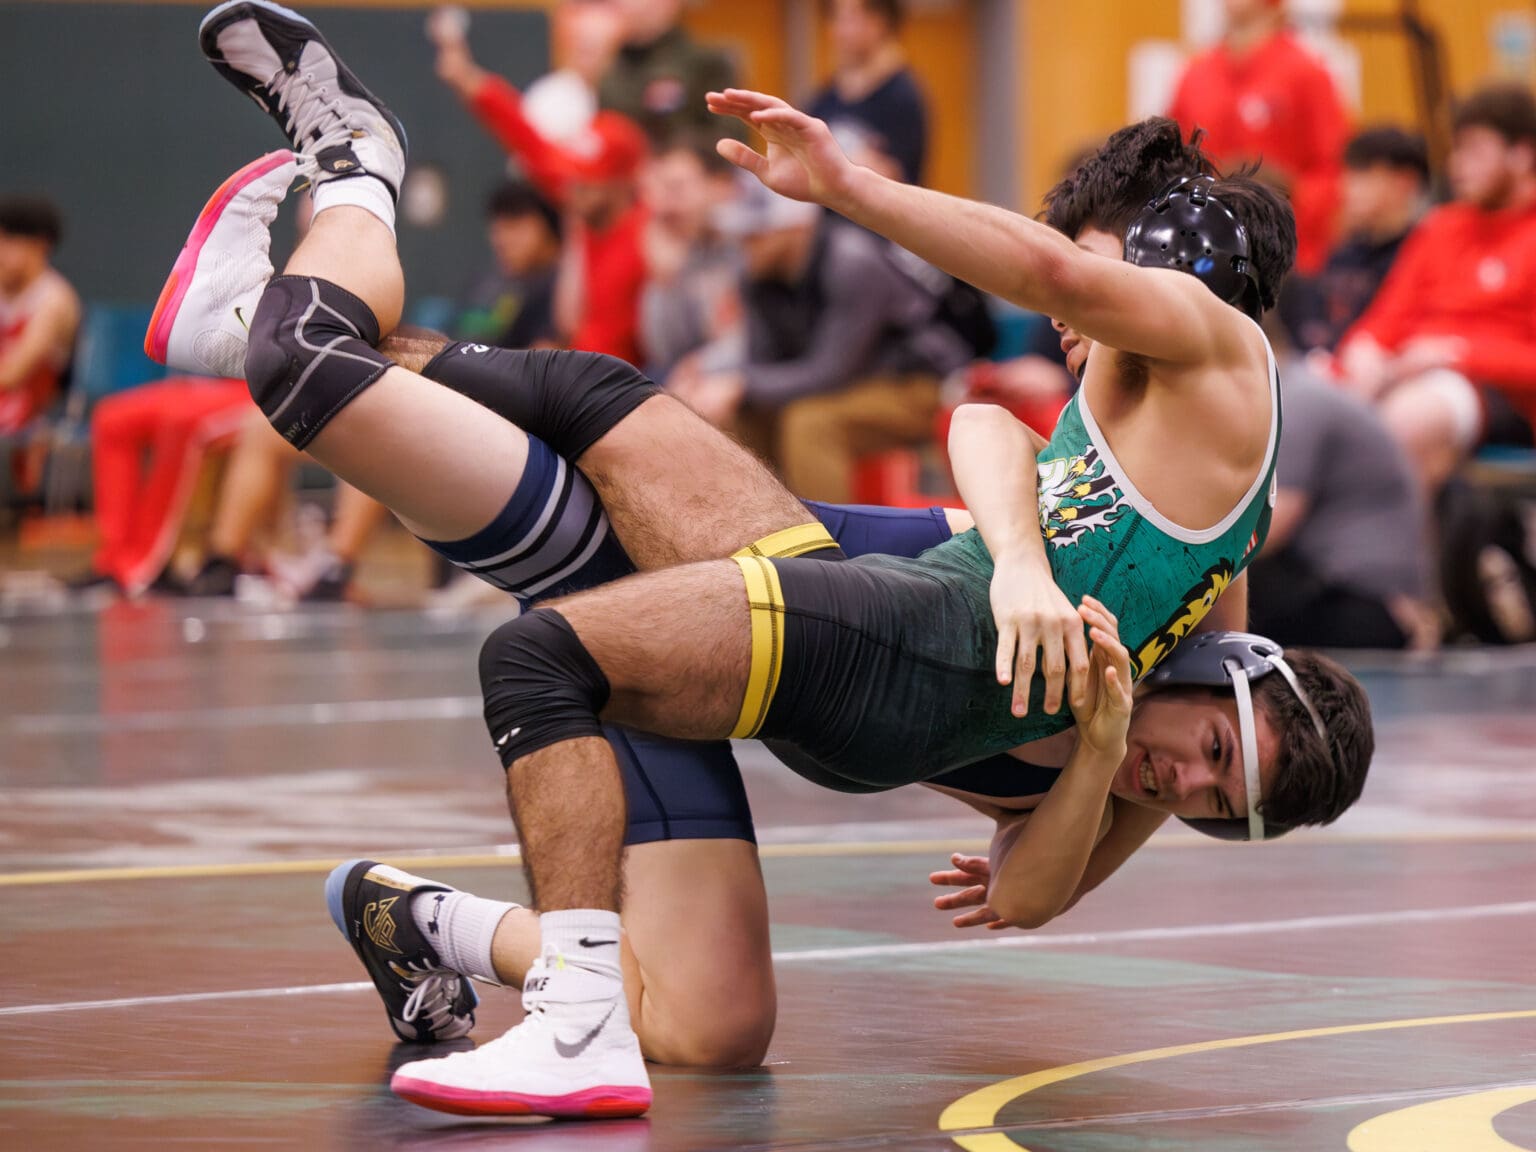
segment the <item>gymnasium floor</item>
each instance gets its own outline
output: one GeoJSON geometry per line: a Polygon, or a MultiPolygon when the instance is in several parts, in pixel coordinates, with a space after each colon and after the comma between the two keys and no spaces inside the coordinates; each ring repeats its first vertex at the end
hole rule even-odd
{"type": "MultiPolygon", "coordinates": [[[[750,750],[745,757],[766,859],[780,977],[781,1021],[765,1068],[723,1075],[658,1070],[648,1119],[583,1125],[469,1123],[397,1102],[385,1087],[396,1049],[370,987],[325,914],[320,882],[333,861],[354,854],[442,858],[414,867],[484,892],[517,898],[522,880],[499,844],[510,837],[498,775],[478,719],[472,659],[492,618],[451,621],[347,608],[284,615],[187,602],[114,607],[101,613],[0,617],[0,1149],[13,1150],[165,1148],[488,1149],[541,1152],[737,1149],[1208,1150],[1476,1152],[1536,1146],[1536,652],[1449,655],[1427,664],[1363,663],[1378,711],[1380,748],[1367,798],[1338,828],[1247,849],[1161,833],[1120,878],[1037,934],[961,934],[930,906],[926,873],[985,831],[954,802],[917,790],[864,799],[817,791],[750,750]]],[[[494,1035],[517,1018],[514,995],[486,991],[481,1034],[494,1035]]]]}

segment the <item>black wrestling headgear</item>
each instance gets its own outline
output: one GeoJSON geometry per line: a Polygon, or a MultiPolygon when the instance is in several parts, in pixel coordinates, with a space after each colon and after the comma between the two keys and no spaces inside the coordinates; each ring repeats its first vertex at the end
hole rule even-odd
{"type": "Polygon", "coordinates": [[[1220,298],[1257,320],[1262,313],[1261,293],[1245,227],[1214,193],[1212,178],[1203,176],[1182,179],[1157,196],[1128,227],[1124,244],[1124,259],[1143,267],[1169,267],[1195,275],[1220,298]]]}
{"type": "Polygon", "coordinates": [[[1171,655],[1143,678],[1142,683],[1150,687],[1201,687],[1232,690],[1237,701],[1247,803],[1247,816],[1229,819],[1183,819],[1191,828],[1218,839],[1241,841],[1273,840],[1290,828],[1266,823],[1258,810],[1261,798],[1258,750],[1250,683],[1278,671],[1306,710],[1325,746],[1330,748],[1326,727],[1276,643],[1256,634],[1228,631],[1197,634],[1182,641],[1171,655]]]}

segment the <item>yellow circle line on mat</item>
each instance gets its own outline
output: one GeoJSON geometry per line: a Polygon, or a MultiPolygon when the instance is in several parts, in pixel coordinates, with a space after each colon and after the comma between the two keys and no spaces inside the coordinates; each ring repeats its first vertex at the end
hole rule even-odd
{"type": "MultiPolygon", "coordinates": [[[[208,878],[325,873],[342,863],[341,857],[284,861],[255,861],[226,863],[100,868],[25,872],[0,875],[0,887],[175,878],[208,878]]],[[[989,841],[977,840],[921,840],[776,844],[761,846],[758,853],[764,858],[814,858],[984,851],[989,841]]],[[[521,864],[521,855],[513,848],[501,853],[382,855],[380,861],[404,868],[430,865],[435,868],[480,868],[521,864]]]]}
{"type": "Polygon", "coordinates": [[[1536,1084],[1466,1094],[1433,1101],[1397,1110],[1361,1123],[1350,1132],[1347,1142],[1349,1152],[1529,1152],[1501,1137],[1494,1127],[1494,1120],[1504,1112],[1536,1100],[1536,1084]]]}
{"type": "MultiPolygon", "coordinates": [[[[1306,1039],[1413,1028],[1529,1018],[1536,1018],[1536,1009],[1505,1012],[1381,1021],[1220,1039],[1135,1052],[1046,1069],[984,1088],[955,1101],[940,1115],[939,1128],[946,1132],[994,1128],[1001,1110],[1015,1100],[1050,1085],[1120,1067],[1204,1053],[1306,1039]]],[[[968,1152],[1028,1152],[1027,1148],[999,1131],[960,1134],[951,1138],[968,1152]]]]}
{"type": "MultiPolygon", "coordinates": [[[[109,867],[34,871],[0,874],[0,887],[168,878],[205,878],[322,873],[333,869],[343,858],[332,857],[296,860],[109,867]]],[[[980,839],[803,842],[760,845],[758,854],[764,858],[825,858],[985,851],[990,841],[980,839]]],[[[1310,837],[1298,834],[1262,847],[1262,852],[1284,852],[1301,846],[1309,849],[1383,843],[1507,843],[1536,841],[1536,834],[1526,830],[1486,829],[1463,831],[1388,832],[1310,837]]],[[[402,867],[421,866],[473,868],[520,864],[522,858],[514,846],[503,851],[435,854],[428,852],[380,856],[380,861],[402,867]]],[[[1216,850],[1220,843],[1198,834],[1175,834],[1151,840],[1143,849],[1158,850],[1175,849],[1216,850]]]]}

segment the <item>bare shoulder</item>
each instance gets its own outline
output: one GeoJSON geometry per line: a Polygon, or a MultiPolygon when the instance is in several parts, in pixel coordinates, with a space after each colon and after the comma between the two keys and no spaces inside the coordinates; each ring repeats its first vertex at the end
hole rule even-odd
{"type": "Polygon", "coordinates": [[[40,303],[40,311],[44,311],[56,322],[78,323],[82,310],[81,300],[76,290],[64,276],[55,272],[45,280],[40,303]]]}

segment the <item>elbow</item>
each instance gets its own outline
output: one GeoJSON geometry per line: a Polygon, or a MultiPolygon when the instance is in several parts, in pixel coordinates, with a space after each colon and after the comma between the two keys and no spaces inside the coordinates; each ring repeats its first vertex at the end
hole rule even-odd
{"type": "Polygon", "coordinates": [[[955,409],[952,415],[948,440],[948,450],[951,458],[959,458],[980,442],[996,436],[1001,430],[1023,428],[1022,424],[1007,409],[995,404],[979,402],[969,402],[961,405],[955,409]]]}
{"type": "Polygon", "coordinates": [[[1016,418],[1004,408],[996,404],[981,402],[966,402],[954,409],[950,426],[950,446],[960,443],[980,430],[998,426],[1005,423],[1017,423],[1016,418]]]}
{"type": "Polygon", "coordinates": [[[1002,891],[989,892],[988,904],[996,914],[1012,927],[1028,930],[1040,928],[1052,921],[1061,911],[1059,907],[1048,906],[1037,899],[1030,899],[1028,895],[1012,894],[1002,891]]]}

